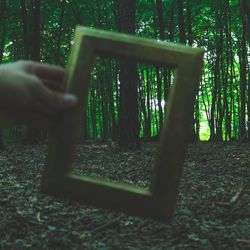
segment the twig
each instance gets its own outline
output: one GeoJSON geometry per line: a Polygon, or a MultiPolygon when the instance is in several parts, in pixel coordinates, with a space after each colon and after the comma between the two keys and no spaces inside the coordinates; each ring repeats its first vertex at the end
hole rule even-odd
{"type": "Polygon", "coordinates": [[[218,202],[220,201],[214,203],[217,205],[228,206],[230,206],[232,205],[228,202],[218,202]]]}
{"type": "Polygon", "coordinates": [[[243,184],[242,182],[238,190],[232,198],[231,197],[230,204],[232,205],[236,203],[240,196],[242,192],[243,188],[243,184]]]}
{"type": "Polygon", "coordinates": [[[111,225],[119,220],[121,220],[119,219],[123,216],[121,215],[119,216],[113,220],[108,222],[107,223],[100,226],[95,229],[94,232],[97,232],[111,225]]]}
{"type": "Polygon", "coordinates": [[[32,220],[29,221],[30,224],[39,225],[43,225],[43,223],[41,222],[36,221],[32,220]]]}
{"type": "Polygon", "coordinates": [[[236,241],[240,243],[250,244],[250,240],[246,239],[237,239],[236,241]]]}

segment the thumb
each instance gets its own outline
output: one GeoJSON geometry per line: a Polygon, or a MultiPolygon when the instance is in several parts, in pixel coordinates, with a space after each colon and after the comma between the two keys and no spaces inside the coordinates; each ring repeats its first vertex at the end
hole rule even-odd
{"type": "Polygon", "coordinates": [[[49,92],[51,92],[47,99],[48,103],[44,106],[50,109],[46,111],[48,112],[47,113],[51,114],[55,113],[60,110],[68,109],[73,107],[76,106],[77,102],[77,98],[75,95],[69,94],[64,94],[51,91],[49,92]]]}
{"type": "Polygon", "coordinates": [[[77,103],[77,97],[75,95],[71,94],[56,94],[60,96],[58,97],[59,99],[62,98],[61,103],[62,108],[67,108],[74,107],[77,103]]]}
{"type": "Polygon", "coordinates": [[[76,106],[77,104],[77,97],[74,95],[70,94],[66,94],[60,93],[50,90],[45,87],[41,89],[43,91],[39,91],[39,95],[35,101],[36,104],[34,108],[39,112],[40,112],[46,115],[51,115],[57,113],[58,111],[68,109],[76,106]]]}

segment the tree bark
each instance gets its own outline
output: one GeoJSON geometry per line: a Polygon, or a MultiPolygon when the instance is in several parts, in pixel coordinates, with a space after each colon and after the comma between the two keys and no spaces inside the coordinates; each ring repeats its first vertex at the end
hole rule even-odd
{"type": "Polygon", "coordinates": [[[56,48],[57,48],[55,60],[56,65],[57,64],[62,64],[64,63],[59,60],[61,59],[60,56],[61,40],[63,29],[64,20],[65,10],[65,0],[63,0],[61,3],[61,11],[59,20],[58,24],[59,22],[59,28],[58,32],[56,48]]]}
{"type": "MultiPolygon", "coordinates": [[[[6,0],[4,0],[0,2],[0,23],[2,28],[1,32],[0,47],[0,64],[2,63],[3,59],[4,48],[6,39],[7,31],[7,29],[5,19],[6,4],[6,0]]],[[[3,129],[0,129],[0,150],[4,150],[5,146],[4,146],[3,129]]]]}
{"type": "MultiPolygon", "coordinates": [[[[136,62],[132,62],[127,60],[120,60],[120,72],[119,76],[120,84],[120,121],[119,144],[121,148],[128,149],[134,149],[139,147],[139,125],[137,95],[138,97],[138,77],[137,66],[136,62]]],[[[117,25],[118,31],[130,34],[135,34],[135,21],[136,5],[134,0],[117,0],[117,25]]]]}
{"type": "Polygon", "coordinates": [[[147,114],[147,120],[145,130],[145,135],[148,140],[151,136],[152,117],[151,110],[150,100],[151,98],[151,85],[148,83],[150,83],[152,79],[149,78],[149,70],[147,67],[146,76],[146,98],[147,114]]]}
{"type": "MultiPolygon", "coordinates": [[[[40,0],[32,0],[32,23],[30,36],[31,40],[29,41],[32,46],[30,48],[30,59],[34,61],[40,61],[40,49],[41,45],[40,30],[40,0]]],[[[27,137],[25,141],[25,143],[29,144],[33,144],[38,142],[41,139],[42,135],[46,135],[46,132],[42,130],[35,127],[32,120],[28,125],[28,130],[27,137]]]]}
{"type": "Polygon", "coordinates": [[[181,43],[185,44],[186,42],[185,24],[184,17],[183,4],[183,0],[177,0],[178,12],[178,19],[179,33],[180,43],[181,43]]]}
{"type": "Polygon", "coordinates": [[[163,13],[162,0],[156,0],[156,5],[157,13],[158,21],[159,31],[160,39],[163,40],[165,39],[164,30],[164,26],[163,13]]]}
{"type": "Polygon", "coordinates": [[[230,67],[230,50],[231,31],[230,20],[231,16],[230,5],[229,0],[226,0],[225,3],[224,17],[225,23],[226,43],[226,52],[227,50],[226,57],[225,70],[223,87],[224,93],[224,97],[225,117],[225,140],[231,140],[231,116],[230,103],[233,102],[233,97],[231,96],[232,92],[232,83],[230,79],[230,75],[229,71],[230,67]],[[229,91],[229,95],[227,94],[229,91]]]}
{"type": "Polygon", "coordinates": [[[220,37],[216,37],[216,65],[214,73],[215,84],[217,85],[218,94],[217,103],[216,127],[216,141],[221,141],[223,140],[222,129],[222,124],[224,116],[224,108],[222,104],[222,82],[223,62],[222,52],[223,50],[223,29],[221,20],[222,8],[223,5],[220,5],[220,9],[217,11],[216,18],[216,28],[217,32],[215,33],[220,37]]]}
{"type": "MultiPolygon", "coordinates": [[[[158,104],[159,114],[160,130],[161,130],[163,123],[163,118],[162,99],[162,83],[165,90],[166,89],[170,88],[169,87],[167,83],[167,71],[166,67],[165,67],[161,69],[158,67],[156,67],[157,85],[157,94],[158,104]],[[163,75],[163,82],[162,80],[162,76],[160,75],[163,75]]],[[[159,33],[159,37],[161,40],[165,40],[164,27],[163,11],[162,0],[156,0],[156,5],[158,21],[159,33]]],[[[168,91],[166,90],[163,92],[168,91]]]]}
{"type": "MultiPolygon", "coordinates": [[[[194,108],[194,111],[191,122],[190,135],[190,142],[195,142],[199,141],[199,132],[200,128],[199,117],[199,101],[198,96],[197,96],[194,108]]],[[[192,9],[191,0],[188,0],[187,3],[186,23],[187,29],[187,36],[188,44],[189,46],[193,46],[193,33],[192,29],[193,24],[192,17],[192,9]]],[[[185,34],[185,30],[183,27],[184,33],[184,34],[182,39],[186,39],[185,34]]],[[[182,23],[182,21],[185,26],[185,24],[182,20],[180,23],[182,23]]]]}
{"type": "Polygon", "coordinates": [[[20,5],[22,17],[23,27],[23,35],[24,53],[24,57],[25,59],[29,59],[30,57],[30,45],[31,43],[29,37],[29,27],[28,21],[27,10],[26,1],[24,0],[20,0],[20,5]]]}
{"type": "Polygon", "coordinates": [[[112,140],[116,140],[117,138],[117,126],[115,113],[115,109],[114,102],[115,104],[114,95],[114,84],[115,75],[112,70],[112,62],[108,61],[106,64],[108,71],[106,75],[107,82],[107,86],[109,105],[109,110],[111,121],[110,126],[110,132],[111,136],[110,136],[112,140]]]}
{"type": "Polygon", "coordinates": [[[247,22],[246,17],[244,14],[244,8],[243,10],[244,5],[244,1],[239,1],[239,6],[241,14],[242,24],[242,37],[240,45],[239,43],[240,49],[239,48],[240,62],[240,93],[241,100],[240,121],[240,139],[244,141],[247,139],[246,130],[246,95],[247,75],[247,71],[246,73],[247,65],[247,22]]]}

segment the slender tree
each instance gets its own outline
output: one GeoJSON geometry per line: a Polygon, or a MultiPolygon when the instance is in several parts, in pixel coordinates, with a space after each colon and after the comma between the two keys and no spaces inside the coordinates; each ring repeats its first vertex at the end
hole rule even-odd
{"type": "MultiPolygon", "coordinates": [[[[199,109],[199,99],[197,96],[194,109],[194,112],[191,123],[190,136],[190,142],[195,142],[199,140],[199,133],[200,127],[199,114],[200,116],[199,109]]],[[[193,22],[192,9],[192,5],[191,0],[187,0],[186,22],[187,38],[188,44],[189,46],[193,46],[193,22]]],[[[183,38],[181,39],[183,39],[186,37],[183,35],[182,34],[183,38]]],[[[179,21],[180,22],[180,26],[183,21],[179,21]]]]}
{"type": "MultiPolygon", "coordinates": [[[[6,15],[5,16],[6,10],[6,0],[2,0],[0,3],[0,23],[2,28],[1,30],[0,47],[0,64],[2,63],[3,57],[4,49],[6,38],[7,33],[6,20],[5,21],[6,15]]],[[[4,148],[3,130],[1,128],[0,133],[0,150],[3,150],[4,148]]]]}
{"type": "Polygon", "coordinates": [[[64,23],[65,13],[65,0],[62,0],[60,6],[61,4],[60,8],[61,8],[59,20],[58,24],[59,26],[57,38],[56,50],[55,63],[56,64],[63,64],[61,59],[60,48],[61,50],[62,35],[64,23]]]}
{"type": "Polygon", "coordinates": [[[186,42],[186,37],[185,26],[184,15],[183,0],[177,0],[178,12],[178,19],[179,33],[180,43],[181,43],[185,44],[186,42]]]}
{"type": "MultiPolygon", "coordinates": [[[[157,95],[159,114],[159,120],[160,130],[163,124],[163,120],[162,97],[162,88],[163,90],[162,84],[163,82],[164,89],[165,89],[169,87],[167,83],[167,70],[165,66],[162,70],[158,67],[156,67],[157,87],[157,95]],[[162,76],[163,74],[163,78],[162,76]]],[[[162,0],[157,0],[156,3],[157,15],[159,31],[159,36],[161,40],[165,40],[165,36],[164,27],[163,11],[162,0]]]]}
{"type": "MultiPolygon", "coordinates": [[[[122,148],[128,148],[133,149],[139,147],[139,131],[138,108],[137,98],[138,94],[138,79],[137,64],[128,60],[120,60],[120,72],[119,76],[120,84],[120,119],[119,123],[120,127],[119,139],[119,143],[122,148]]],[[[118,31],[126,33],[131,34],[135,33],[135,21],[136,5],[134,0],[117,0],[117,25],[118,31]]]]}
{"type": "MultiPolygon", "coordinates": [[[[30,59],[36,61],[40,61],[40,52],[41,42],[40,31],[41,33],[40,24],[40,9],[41,5],[40,4],[40,0],[32,0],[31,3],[31,14],[32,22],[30,36],[29,44],[31,44],[30,49],[30,59]]],[[[42,130],[35,127],[33,123],[35,121],[30,121],[28,125],[28,133],[25,142],[31,144],[36,143],[41,138],[42,130]]]]}
{"type": "Polygon", "coordinates": [[[247,65],[247,24],[246,15],[244,15],[244,12],[243,7],[244,1],[240,1],[239,4],[241,14],[242,26],[242,39],[240,43],[239,44],[239,48],[240,68],[240,82],[241,100],[241,104],[240,125],[240,138],[245,141],[247,139],[246,130],[246,99],[247,79],[247,71],[246,73],[247,65]]]}
{"type": "Polygon", "coordinates": [[[24,53],[24,57],[25,59],[29,59],[30,57],[30,44],[31,44],[29,35],[29,31],[28,16],[27,11],[26,0],[20,0],[20,4],[21,12],[23,27],[23,41],[24,53]]]}
{"type": "Polygon", "coordinates": [[[232,89],[232,82],[230,78],[230,47],[231,35],[230,28],[231,30],[230,21],[231,23],[230,16],[230,5],[229,0],[225,0],[225,7],[223,16],[225,21],[225,26],[226,42],[225,47],[226,51],[225,60],[225,66],[224,75],[223,82],[224,80],[223,89],[224,98],[225,114],[225,139],[227,140],[231,140],[231,118],[232,120],[231,113],[231,102],[233,102],[232,89]]]}

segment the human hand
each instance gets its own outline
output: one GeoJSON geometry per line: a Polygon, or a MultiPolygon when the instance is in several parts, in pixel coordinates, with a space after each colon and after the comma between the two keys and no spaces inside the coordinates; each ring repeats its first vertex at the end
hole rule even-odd
{"type": "Polygon", "coordinates": [[[18,62],[0,65],[0,127],[5,127],[17,124],[30,122],[36,120],[36,123],[43,124],[48,124],[56,114],[63,110],[72,108],[77,105],[77,99],[74,95],[59,93],[64,89],[62,85],[65,73],[64,69],[60,67],[31,61],[18,61],[18,62]]]}

